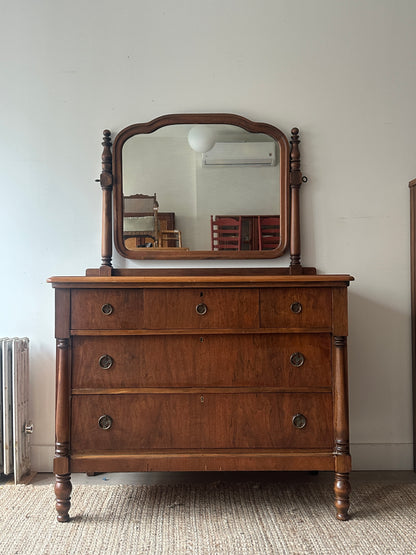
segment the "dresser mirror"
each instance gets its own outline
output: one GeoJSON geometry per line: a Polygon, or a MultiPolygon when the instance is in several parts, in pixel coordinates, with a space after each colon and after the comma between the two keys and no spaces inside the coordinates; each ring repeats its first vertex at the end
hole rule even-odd
{"type": "MultiPolygon", "coordinates": [[[[285,135],[273,125],[254,122],[232,114],[181,114],[164,116],[147,123],[134,124],[122,130],[114,140],[112,155],[112,181],[114,193],[114,233],[115,245],[120,254],[130,259],[215,259],[274,258],[282,255],[287,248],[289,233],[289,177],[291,166],[289,143],[285,135]]],[[[109,170],[103,153],[103,173],[109,170]]],[[[111,144],[108,134],[104,141],[110,149],[111,144]]]]}

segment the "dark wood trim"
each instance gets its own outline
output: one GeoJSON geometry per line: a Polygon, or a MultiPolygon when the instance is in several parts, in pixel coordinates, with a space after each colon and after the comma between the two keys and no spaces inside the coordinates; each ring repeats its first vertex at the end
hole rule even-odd
{"type": "Polygon", "coordinates": [[[414,444],[413,459],[414,470],[416,473],[416,179],[409,182],[410,194],[410,249],[411,271],[411,325],[412,347],[412,369],[413,423],[413,446],[414,444]]]}
{"type": "Polygon", "coordinates": [[[349,472],[351,469],[351,459],[349,451],[349,433],[348,410],[348,385],[347,362],[347,337],[334,336],[334,358],[333,362],[334,386],[334,420],[335,442],[335,470],[336,470],[334,487],[336,514],[338,520],[348,520],[349,498],[349,494],[351,489],[349,481],[349,472]]]}
{"type": "Polygon", "coordinates": [[[111,141],[111,132],[108,130],[103,130],[103,140],[102,144],[103,148],[102,157],[102,172],[100,176],[100,183],[102,191],[102,235],[101,254],[102,258],[100,270],[100,275],[111,275],[112,263],[112,191],[113,187],[112,164],[111,141]]]}
{"type": "MultiPolygon", "coordinates": [[[[157,269],[113,268],[112,272],[112,276],[126,277],[143,276],[205,276],[215,275],[218,276],[244,275],[275,276],[290,276],[290,269],[287,267],[277,267],[275,268],[269,267],[267,268],[200,268],[171,268],[157,269]]],[[[310,267],[302,267],[302,275],[316,275],[316,268],[310,267]]],[[[86,276],[91,277],[101,276],[99,269],[86,269],[86,276]]]]}
{"type": "Polygon", "coordinates": [[[198,274],[178,275],[162,274],[135,276],[91,276],[83,277],[71,276],[53,277],[48,280],[54,288],[99,289],[104,288],[108,289],[119,288],[125,289],[141,287],[179,289],[183,287],[192,288],[239,288],[243,285],[247,288],[276,288],[307,287],[316,288],[327,287],[342,288],[348,285],[354,278],[348,275],[264,275],[227,275],[215,274],[203,276],[198,274]]]}
{"type": "Polygon", "coordinates": [[[55,314],[55,338],[69,338],[70,332],[70,293],[70,289],[63,288],[56,291],[55,314]]]}
{"type": "Polygon", "coordinates": [[[302,179],[302,174],[300,168],[299,129],[295,127],[291,132],[290,168],[290,218],[290,270],[292,274],[298,274],[302,273],[301,258],[300,219],[300,201],[299,196],[302,179]]]}
{"type": "Polygon", "coordinates": [[[114,242],[117,250],[122,256],[132,259],[271,259],[282,255],[287,250],[289,234],[289,143],[284,133],[275,126],[265,123],[255,122],[234,114],[226,114],[214,113],[212,114],[172,114],[159,117],[149,122],[130,125],[118,133],[114,140],[112,164],[113,170],[114,228],[114,242]],[[124,143],[134,135],[151,133],[162,127],[177,124],[227,124],[234,125],[253,133],[263,133],[268,135],[278,142],[280,149],[280,225],[281,241],[279,246],[275,249],[264,251],[185,251],[165,250],[159,253],[157,249],[139,249],[135,251],[126,248],[122,236],[123,207],[122,188],[123,179],[122,170],[122,152],[124,143]]]}
{"type": "Polygon", "coordinates": [[[85,452],[72,454],[71,460],[74,472],[87,472],[94,468],[98,472],[116,472],[173,471],[232,471],[244,469],[246,471],[289,471],[295,469],[299,471],[319,470],[324,471],[334,471],[334,457],[332,453],[316,450],[291,450],[290,452],[266,450],[254,453],[237,450],[224,450],[218,451],[196,451],[186,450],[182,455],[177,449],[173,452],[166,451],[154,452],[111,452],[93,453],[85,452]]]}
{"type": "Polygon", "coordinates": [[[56,479],[55,487],[57,518],[59,522],[65,522],[69,520],[70,496],[72,490],[69,459],[70,459],[70,384],[69,339],[65,338],[57,339],[56,360],[56,395],[55,418],[55,454],[53,467],[56,479]]]}
{"type": "Polygon", "coordinates": [[[335,478],[334,487],[335,499],[336,515],[337,519],[342,521],[349,520],[348,511],[350,502],[349,501],[349,497],[351,490],[351,486],[349,480],[349,472],[335,472],[335,478]]]}

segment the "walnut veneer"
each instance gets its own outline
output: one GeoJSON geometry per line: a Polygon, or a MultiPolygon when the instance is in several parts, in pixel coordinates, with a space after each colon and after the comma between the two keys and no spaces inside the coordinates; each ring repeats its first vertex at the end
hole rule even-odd
{"type": "Polygon", "coordinates": [[[347,338],[347,289],[351,276],[240,274],[233,275],[173,275],[50,278],[56,292],[57,379],[55,474],[58,520],[65,521],[69,518],[72,472],[280,470],[331,470],[335,472],[335,502],[338,519],[346,520],[348,510],[350,458],[348,445],[347,338]]]}

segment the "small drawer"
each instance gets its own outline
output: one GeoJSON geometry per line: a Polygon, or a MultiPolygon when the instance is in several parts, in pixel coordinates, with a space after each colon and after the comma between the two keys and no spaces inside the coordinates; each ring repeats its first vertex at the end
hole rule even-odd
{"type": "Polygon", "coordinates": [[[155,394],[95,395],[73,395],[72,409],[71,452],[87,451],[162,449],[249,449],[253,448],[294,449],[333,449],[332,412],[332,397],[331,393],[289,394],[263,394],[249,393],[233,394],[211,393],[161,393],[155,394]]]}
{"type": "Polygon", "coordinates": [[[258,298],[258,290],[246,288],[232,289],[198,289],[148,289],[144,291],[144,305],[146,328],[151,329],[198,329],[211,328],[224,329],[257,328],[259,323],[258,298]]]}
{"type": "Polygon", "coordinates": [[[103,337],[97,336],[82,337],[74,336],[72,340],[72,385],[73,389],[92,388],[148,387],[251,387],[331,387],[331,336],[327,334],[227,334],[216,335],[200,333],[196,335],[128,336],[103,337]]]}
{"type": "Polygon", "coordinates": [[[120,290],[116,289],[74,289],[71,293],[71,329],[75,330],[80,329],[135,329],[143,327],[143,291],[139,289],[120,290]]]}
{"type": "Polygon", "coordinates": [[[260,290],[260,326],[263,328],[290,328],[294,329],[321,328],[330,328],[332,321],[332,291],[328,288],[317,288],[311,287],[299,288],[295,287],[293,288],[273,288],[260,290]]]}

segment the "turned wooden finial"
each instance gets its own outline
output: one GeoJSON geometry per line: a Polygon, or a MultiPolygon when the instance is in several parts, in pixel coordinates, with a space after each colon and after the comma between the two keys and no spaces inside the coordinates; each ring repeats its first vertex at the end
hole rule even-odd
{"type": "MultiPolygon", "coordinates": [[[[112,147],[111,138],[111,131],[107,130],[103,130],[103,140],[102,144],[103,148],[102,159],[102,172],[101,177],[110,175],[112,177],[112,162],[111,145],[112,147]]],[[[104,186],[108,186],[108,185],[112,186],[112,178],[111,182],[105,184],[104,186]]],[[[100,179],[101,185],[103,187],[102,179],[100,179]]]]}
{"type": "Polygon", "coordinates": [[[302,174],[300,170],[299,129],[295,126],[291,131],[290,168],[290,180],[291,202],[291,221],[290,225],[291,229],[290,238],[290,271],[293,275],[302,273],[302,268],[300,260],[300,220],[299,197],[299,192],[302,181],[302,174]]]}
{"type": "Polygon", "coordinates": [[[102,260],[100,270],[100,275],[111,275],[112,269],[112,198],[113,178],[112,173],[111,132],[106,129],[103,133],[102,171],[100,177],[100,183],[102,191],[102,235],[101,254],[102,260]]]}

